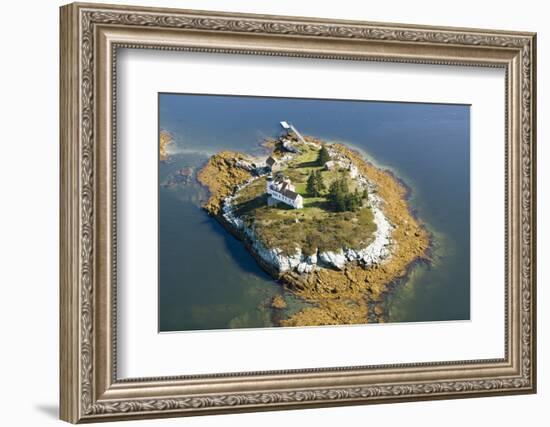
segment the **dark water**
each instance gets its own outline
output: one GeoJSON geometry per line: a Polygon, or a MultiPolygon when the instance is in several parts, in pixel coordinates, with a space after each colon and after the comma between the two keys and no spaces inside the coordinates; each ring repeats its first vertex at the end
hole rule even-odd
{"type": "MultiPolygon", "coordinates": [[[[170,162],[159,165],[160,184],[166,183],[175,171],[183,167],[200,168],[211,153],[224,149],[260,154],[262,138],[276,136],[281,132],[279,120],[291,121],[302,133],[334,141],[341,141],[362,150],[376,162],[394,171],[411,189],[411,207],[434,234],[433,262],[431,266],[417,265],[405,284],[399,286],[388,296],[386,306],[391,322],[462,320],[470,317],[469,260],[470,111],[468,106],[458,105],[313,100],[269,98],[160,94],[159,99],[159,126],[175,136],[174,154],[170,162]]],[[[268,306],[273,295],[282,293],[280,286],[261,270],[243,245],[200,209],[200,204],[208,195],[195,181],[187,185],[161,186],[159,198],[160,236],[160,331],[273,326],[277,313],[268,306]]],[[[284,314],[289,314],[303,307],[303,303],[285,294],[289,307],[284,314]]]]}

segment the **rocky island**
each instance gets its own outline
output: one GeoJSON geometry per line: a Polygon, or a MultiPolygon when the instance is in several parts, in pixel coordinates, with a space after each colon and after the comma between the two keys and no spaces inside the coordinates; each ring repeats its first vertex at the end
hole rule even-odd
{"type": "MultiPolygon", "coordinates": [[[[281,326],[298,326],[352,324],[384,321],[383,296],[396,283],[404,278],[415,263],[428,259],[430,236],[425,226],[411,212],[408,202],[408,188],[391,172],[378,167],[344,144],[326,142],[311,136],[303,136],[292,124],[281,122],[284,132],[279,138],[263,143],[269,150],[268,156],[255,158],[242,153],[223,151],[211,156],[197,175],[198,181],[208,188],[210,195],[203,207],[231,233],[243,242],[261,266],[289,292],[308,302],[309,306],[280,321],[281,326]]],[[[284,308],[284,299],[279,298],[272,303],[277,308],[284,308]]]]}
{"type": "Polygon", "coordinates": [[[166,161],[168,158],[168,146],[173,143],[173,139],[170,133],[164,130],[161,130],[159,140],[160,151],[159,156],[159,160],[162,161],[166,161]]]}

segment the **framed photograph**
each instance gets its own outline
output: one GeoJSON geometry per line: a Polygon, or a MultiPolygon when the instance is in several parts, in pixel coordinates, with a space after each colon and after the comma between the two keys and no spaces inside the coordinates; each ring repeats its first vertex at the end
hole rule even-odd
{"type": "Polygon", "coordinates": [[[61,215],[60,352],[61,418],[71,423],[298,408],[529,393],[536,392],[536,233],[535,130],[536,37],[530,33],[88,4],[73,4],[61,7],[61,215]]]}

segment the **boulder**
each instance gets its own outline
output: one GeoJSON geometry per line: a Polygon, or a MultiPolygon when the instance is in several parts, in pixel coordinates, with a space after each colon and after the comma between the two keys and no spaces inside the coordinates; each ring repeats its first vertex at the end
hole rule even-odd
{"type": "Polygon", "coordinates": [[[325,252],[321,252],[319,255],[320,260],[325,264],[333,267],[339,270],[343,269],[346,263],[346,257],[343,250],[341,249],[337,252],[329,251],[325,252]]]}
{"type": "Polygon", "coordinates": [[[318,258],[317,253],[315,253],[311,255],[306,257],[306,262],[309,264],[313,265],[317,264],[318,260],[318,258]]]}
{"type": "Polygon", "coordinates": [[[238,158],[235,162],[235,166],[250,172],[252,172],[256,170],[256,165],[253,164],[247,161],[239,159],[238,158]]]}
{"type": "Polygon", "coordinates": [[[310,264],[306,262],[301,262],[297,267],[296,269],[300,274],[313,272],[315,268],[315,265],[310,264]]]}

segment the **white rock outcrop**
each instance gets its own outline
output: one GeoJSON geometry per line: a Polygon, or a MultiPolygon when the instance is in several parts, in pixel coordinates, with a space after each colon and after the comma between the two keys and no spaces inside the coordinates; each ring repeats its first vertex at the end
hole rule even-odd
{"type": "Polygon", "coordinates": [[[298,247],[293,255],[287,255],[283,254],[281,249],[277,248],[267,248],[260,242],[252,228],[246,226],[244,232],[255,252],[266,264],[280,272],[284,272],[297,269],[299,265],[303,263],[305,258],[302,254],[300,249],[298,247]]]}
{"type": "Polygon", "coordinates": [[[256,170],[256,165],[251,162],[245,160],[237,159],[235,163],[235,166],[250,172],[252,172],[256,170]]]}
{"type": "Polygon", "coordinates": [[[224,199],[222,205],[222,215],[225,220],[232,226],[237,230],[242,231],[244,228],[244,224],[243,220],[236,216],[234,212],[234,203],[237,196],[238,192],[253,182],[258,177],[253,177],[248,180],[242,184],[236,187],[232,195],[229,196],[224,199]]]}
{"type": "Polygon", "coordinates": [[[321,262],[325,264],[341,270],[345,267],[345,265],[348,261],[345,254],[343,248],[338,251],[328,251],[319,253],[319,258],[321,262]]]}

